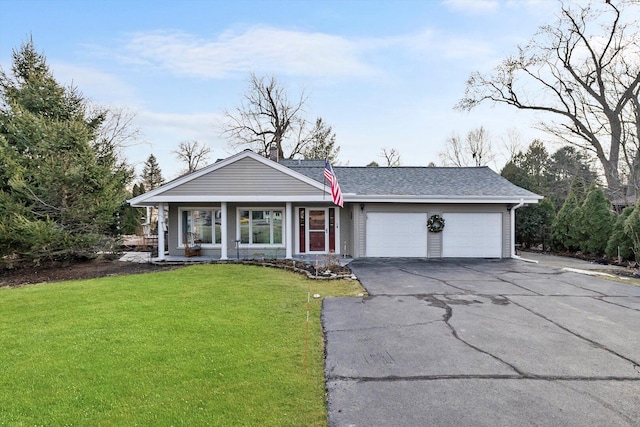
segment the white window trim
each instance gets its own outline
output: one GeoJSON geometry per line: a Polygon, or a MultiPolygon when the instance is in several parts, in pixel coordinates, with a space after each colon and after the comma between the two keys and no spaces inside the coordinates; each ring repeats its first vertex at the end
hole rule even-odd
{"type": "MultiPolygon", "coordinates": [[[[240,212],[244,210],[251,211],[280,211],[282,216],[282,243],[272,244],[267,244],[261,243],[257,244],[251,243],[241,243],[238,245],[242,248],[286,248],[286,227],[285,225],[287,220],[285,207],[280,206],[276,207],[252,207],[248,206],[246,207],[236,207],[236,237],[240,240],[241,232],[240,226],[241,216],[240,212]]],[[[273,222],[270,228],[273,233],[273,222]]],[[[252,215],[250,213],[250,221],[252,215]]]]}
{"type": "MultiPolygon", "coordinates": [[[[212,211],[212,218],[215,225],[215,211],[221,211],[221,206],[207,206],[205,207],[178,207],[178,243],[177,248],[183,249],[185,247],[184,243],[182,225],[182,216],[183,212],[188,211],[201,210],[208,211],[212,211]]],[[[203,248],[220,248],[222,245],[222,243],[203,243],[199,245],[203,248]]],[[[215,239],[215,226],[212,231],[212,238],[215,239]]],[[[221,224],[221,228],[225,226],[224,224],[221,224]]]]}

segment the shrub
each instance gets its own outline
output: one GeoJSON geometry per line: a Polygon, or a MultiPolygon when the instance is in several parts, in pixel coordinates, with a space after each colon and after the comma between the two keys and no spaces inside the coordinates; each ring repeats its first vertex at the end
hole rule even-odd
{"type": "Polygon", "coordinates": [[[580,210],[578,197],[572,185],[566,200],[557,214],[552,227],[552,246],[554,250],[561,250],[576,251],[579,249],[580,237],[576,219],[579,215],[580,210]]]}
{"type": "Polygon", "coordinates": [[[614,214],[611,209],[611,205],[603,190],[592,183],[590,187],[586,198],[581,207],[578,224],[579,233],[581,237],[579,244],[581,250],[585,253],[599,255],[604,254],[608,240],[611,234],[614,222],[614,214]]]}
{"type": "Polygon", "coordinates": [[[627,218],[624,223],[624,232],[627,236],[632,242],[632,246],[635,260],[637,261],[639,258],[640,244],[640,201],[638,201],[632,211],[627,218]]]}
{"type": "Polygon", "coordinates": [[[634,210],[633,205],[625,208],[617,218],[614,224],[611,235],[607,243],[606,252],[607,257],[613,259],[619,256],[625,260],[630,260],[635,259],[633,247],[634,247],[633,239],[625,232],[624,228],[626,220],[631,215],[634,210]]]}
{"type": "Polygon", "coordinates": [[[546,198],[536,205],[526,206],[518,210],[516,214],[516,239],[527,248],[537,245],[542,244],[544,250],[548,247],[551,230],[555,214],[554,206],[550,199],[546,198]]]}

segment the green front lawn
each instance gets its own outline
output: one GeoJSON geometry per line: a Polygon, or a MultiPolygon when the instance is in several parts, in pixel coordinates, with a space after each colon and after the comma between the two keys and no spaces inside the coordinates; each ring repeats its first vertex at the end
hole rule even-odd
{"type": "Polygon", "coordinates": [[[355,281],[311,281],[292,273],[263,267],[230,265],[201,265],[159,273],[67,282],[0,290],[0,425],[185,425],[286,425],[297,426],[326,425],[323,355],[320,319],[321,299],[312,299],[309,329],[309,349],[305,368],[307,290],[323,295],[355,295],[362,291],[355,281]]]}

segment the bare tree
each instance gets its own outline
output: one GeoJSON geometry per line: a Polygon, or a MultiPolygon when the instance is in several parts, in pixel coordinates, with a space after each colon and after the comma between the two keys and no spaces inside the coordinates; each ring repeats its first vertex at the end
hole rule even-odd
{"type": "Polygon", "coordinates": [[[183,141],[179,143],[177,150],[172,151],[180,161],[185,163],[187,167],[186,173],[191,173],[203,166],[208,159],[211,149],[195,140],[190,141],[183,141]]]}
{"type": "Polygon", "coordinates": [[[502,142],[503,146],[506,151],[506,160],[509,161],[513,160],[515,157],[517,155],[524,150],[522,142],[522,137],[519,131],[515,128],[508,129],[506,137],[502,138],[502,142]]]}
{"type": "Polygon", "coordinates": [[[638,2],[608,1],[573,7],[562,4],[560,16],[555,24],[542,26],[528,45],[518,47],[518,53],[505,59],[490,76],[474,72],[468,80],[464,98],[455,107],[462,110],[470,110],[485,101],[504,104],[520,109],[547,113],[558,121],[543,122],[539,126],[562,141],[593,152],[601,163],[609,188],[614,191],[622,190],[619,159],[623,157],[630,168],[634,168],[633,161],[637,156],[637,106],[633,102],[640,88],[640,62],[638,56],[640,37],[637,28],[638,2]]]}
{"type": "Polygon", "coordinates": [[[447,139],[445,149],[440,155],[443,165],[448,166],[464,167],[473,166],[485,166],[492,162],[495,158],[488,132],[482,126],[469,132],[464,142],[458,135],[454,133],[447,139]]]}
{"type": "Polygon", "coordinates": [[[277,147],[279,158],[291,158],[301,152],[301,139],[296,137],[290,147],[284,145],[290,135],[300,136],[305,123],[302,114],[307,98],[303,91],[298,98],[290,100],[285,88],[278,83],[275,77],[258,77],[252,73],[249,82],[249,87],[241,103],[233,112],[224,111],[226,121],[222,126],[222,134],[228,138],[231,146],[235,148],[248,147],[265,156],[269,155],[271,145],[277,147]],[[287,151],[285,156],[285,147],[287,151]]]}
{"type": "Polygon", "coordinates": [[[123,149],[139,144],[140,131],[139,128],[135,127],[133,121],[136,115],[122,108],[111,108],[109,109],[95,105],[91,107],[93,115],[102,121],[96,131],[92,143],[99,161],[103,164],[110,163],[113,170],[123,170],[131,169],[128,173],[132,175],[133,171],[123,155],[123,149]]]}
{"type": "Polygon", "coordinates": [[[397,167],[401,165],[401,160],[399,152],[394,148],[389,149],[385,148],[382,148],[380,156],[385,160],[387,167],[397,167]]]}
{"type": "Polygon", "coordinates": [[[225,120],[221,125],[222,135],[229,139],[229,145],[234,148],[249,148],[268,158],[272,145],[278,149],[278,157],[284,159],[317,157],[319,155],[336,159],[340,148],[335,146],[335,132],[319,117],[312,125],[304,116],[304,109],[308,99],[304,92],[294,99],[290,99],[284,86],[280,85],[274,77],[261,77],[251,74],[248,88],[240,105],[233,111],[224,111],[225,120]]]}
{"type": "Polygon", "coordinates": [[[443,166],[456,166],[458,167],[467,166],[464,154],[462,153],[464,152],[463,143],[459,135],[454,132],[450,137],[446,140],[445,151],[439,153],[440,158],[443,166]]]}

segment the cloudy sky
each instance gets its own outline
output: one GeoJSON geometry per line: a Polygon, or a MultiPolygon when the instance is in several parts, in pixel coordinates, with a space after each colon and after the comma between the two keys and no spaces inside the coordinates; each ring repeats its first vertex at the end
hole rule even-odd
{"type": "MultiPolygon", "coordinates": [[[[487,105],[466,114],[452,108],[463,95],[467,77],[474,71],[490,71],[505,56],[514,52],[517,44],[528,41],[540,25],[553,22],[560,5],[554,0],[399,0],[388,1],[318,0],[155,1],[135,0],[0,0],[0,66],[9,71],[12,51],[31,35],[38,49],[44,53],[58,82],[73,84],[96,103],[117,108],[123,107],[135,114],[134,125],[142,131],[139,142],[125,151],[127,159],[139,170],[150,153],[155,154],[166,179],[175,177],[182,167],[171,152],[181,140],[197,140],[213,149],[212,160],[233,154],[217,127],[224,109],[232,110],[241,100],[250,73],[275,76],[293,97],[304,91],[309,96],[305,115],[311,120],[320,115],[336,131],[341,163],[358,166],[380,159],[381,148],[396,148],[404,165],[442,164],[438,155],[444,148],[446,139],[454,133],[462,135],[483,125],[489,133],[498,152],[511,129],[516,129],[525,145],[540,134],[531,127],[537,118],[531,114],[487,105]]],[[[498,170],[505,162],[502,156],[491,166],[498,170]]]]}

